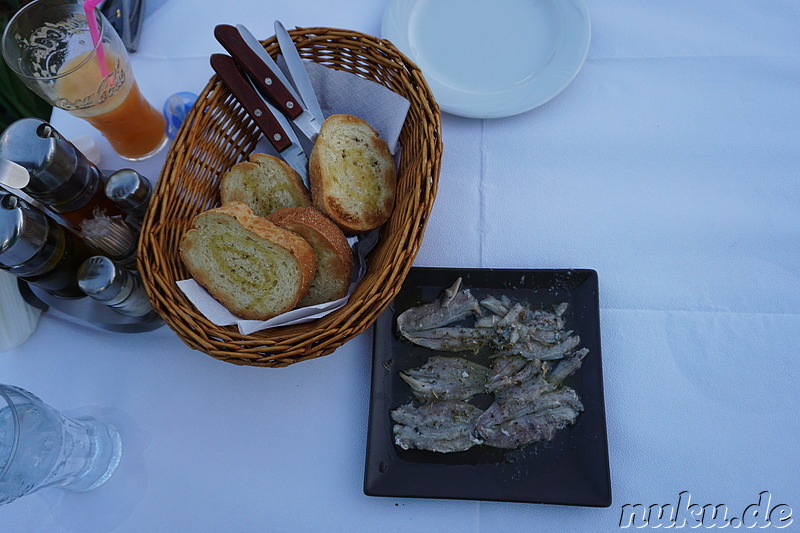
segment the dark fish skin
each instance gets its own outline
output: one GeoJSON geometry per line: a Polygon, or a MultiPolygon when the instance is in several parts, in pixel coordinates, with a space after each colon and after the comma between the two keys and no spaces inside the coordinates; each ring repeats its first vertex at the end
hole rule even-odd
{"type": "Polygon", "coordinates": [[[411,388],[416,398],[423,401],[466,400],[485,391],[485,384],[489,368],[459,357],[433,356],[423,365],[418,368],[400,371],[399,375],[411,388]]]}
{"type": "Polygon", "coordinates": [[[395,444],[405,450],[417,449],[443,453],[464,451],[481,442],[473,436],[476,421],[483,411],[468,403],[461,401],[443,401],[426,404],[419,407],[409,404],[398,407],[391,412],[392,420],[397,423],[392,427],[395,438],[395,444]]]}

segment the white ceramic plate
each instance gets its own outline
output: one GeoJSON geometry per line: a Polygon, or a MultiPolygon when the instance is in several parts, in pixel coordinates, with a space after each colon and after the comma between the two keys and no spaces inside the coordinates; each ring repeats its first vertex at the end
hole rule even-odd
{"type": "Polygon", "coordinates": [[[420,67],[442,110],[456,115],[478,118],[495,118],[509,116],[530,110],[548,101],[562,91],[574,78],[584,62],[589,46],[591,30],[589,16],[583,0],[389,0],[382,22],[382,37],[391,41],[420,67]]]}

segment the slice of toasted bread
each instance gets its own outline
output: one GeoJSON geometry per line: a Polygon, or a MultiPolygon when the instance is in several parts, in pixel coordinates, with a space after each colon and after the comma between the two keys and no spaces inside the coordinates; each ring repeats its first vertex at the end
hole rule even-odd
{"type": "Polygon", "coordinates": [[[325,119],[309,160],[309,174],[312,198],[315,207],[325,214],[348,234],[358,234],[376,228],[385,222],[393,209],[396,190],[396,171],[394,162],[386,144],[364,120],[348,115],[333,115],[325,119]]]}
{"type": "Polygon", "coordinates": [[[316,271],[308,294],[300,303],[301,307],[333,301],[343,297],[347,294],[353,269],[353,256],[345,236],[341,229],[324,215],[311,206],[302,208],[282,208],[267,218],[277,225],[297,233],[308,241],[317,256],[316,271]]]}
{"type": "Polygon", "coordinates": [[[185,233],[180,244],[180,253],[184,263],[194,279],[236,316],[244,319],[265,320],[295,308],[308,291],[315,271],[316,257],[309,243],[297,234],[277,226],[263,218],[255,216],[244,203],[232,202],[226,205],[200,213],[193,219],[193,228],[185,233]]]}
{"type": "Polygon", "coordinates": [[[286,207],[300,207],[312,205],[309,192],[296,172],[282,160],[266,154],[252,153],[247,161],[238,163],[225,173],[219,186],[222,204],[234,201],[243,202],[258,216],[265,217],[278,209],[286,207]]]}

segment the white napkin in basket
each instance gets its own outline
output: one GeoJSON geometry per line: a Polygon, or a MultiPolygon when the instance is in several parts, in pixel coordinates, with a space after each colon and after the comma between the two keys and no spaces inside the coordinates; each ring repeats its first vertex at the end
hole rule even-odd
{"type": "MultiPolygon", "coordinates": [[[[383,86],[347,72],[335,70],[316,63],[305,61],[305,66],[318,97],[322,110],[326,117],[335,114],[349,114],[360,118],[370,124],[387,143],[396,160],[399,152],[398,138],[410,106],[406,99],[383,86]]],[[[348,239],[353,247],[355,258],[354,278],[346,297],[336,301],[294,310],[265,321],[247,320],[238,318],[215,299],[193,279],[178,281],[177,285],[185,295],[204,316],[217,326],[237,325],[240,333],[246,335],[272,327],[302,323],[316,319],[344,306],[356,285],[366,271],[365,257],[377,241],[378,231],[376,230],[356,239],[348,239]]],[[[262,138],[257,145],[255,151],[277,155],[271,145],[262,138]]],[[[310,145],[304,145],[305,152],[310,154],[310,145]]]]}

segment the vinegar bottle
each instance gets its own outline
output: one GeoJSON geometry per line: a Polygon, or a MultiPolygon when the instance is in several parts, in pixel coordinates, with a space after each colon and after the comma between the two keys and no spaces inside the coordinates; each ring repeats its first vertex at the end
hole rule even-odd
{"type": "Polygon", "coordinates": [[[104,177],[100,170],[48,123],[35,118],[25,118],[12,123],[0,137],[0,157],[14,162],[27,169],[31,180],[21,190],[70,222],[75,228],[80,229],[84,221],[95,218],[97,211],[109,217],[124,217],[122,210],[104,195],[104,177]]]}
{"type": "Polygon", "coordinates": [[[104,176],[101,171],[72,144],[64,138],[49,124],[38,119],[26,118],[12,123],[0,137],[0,157],[12,161],[28,171],[30,180],[21,190],[69,222],[87,242],[112,258],[129,266],[135,265],[138,229],[125,221],[126,213],[106,196],[104,176]]]}
{"type": "Polygon", "coordinates": [[[85,296],[78,285],[77,272],[82,263],[96,252],[78,236],[66,231],[51,218],[27,202],[11,194],[0,197],[0,268],[42,289],[55,296],[70,298],[76,298],[85,296]]]}

